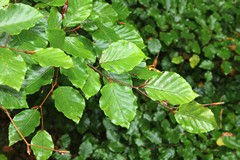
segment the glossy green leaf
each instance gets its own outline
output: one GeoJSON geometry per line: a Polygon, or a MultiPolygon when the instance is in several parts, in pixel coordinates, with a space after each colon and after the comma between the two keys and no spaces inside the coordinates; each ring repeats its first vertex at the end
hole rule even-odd
{"type": "Polygon", "coordinates": [[[172,63],[177,64],[181,64],[184,60],[182,56],[174,56],[171,61],[172,63]]]}
{"type": "Polygon", "coordinates": [[[97,73],[92,69],[88,67],[87,69],[88,73],[87,74],[88,76],[85,83],[84,84],[83,88],[82,86],[82,91],[83,91],[86,98],[88,99],[97,93],[100,89],[102,85],[101,86],[100,77],[98,73],[97,73]]]}
{"type": "Polygon", "coordinates": [[[73,59],[74,65],[74,66],[68,69],[62,69],[61,72],[62,73],[68,77],[68,78],[74,86],[82,89],[88,77],[87,64],[83,59],[79,58],[75,59],[73,59]]]}
{"type": "Polygon", "coordinates": [[[113,1],[112,4],[112,8],[117,12],[118,16],[119,19],[123,20],[127,18],[130,13],[130,10],[129,12],[127,4],[123,1],[113,1]]]}
{"type": "Polygon", "coordinates": [[[199,133],[208,132],[210,131],[218,128],[218,126],[214,117],[214,115],[210,109],[199,104],[195,102],[191,102],[191,103],[184,104],[179,106],[179,108],[176,114],[175,115],[176,121],[186,130],[191,133],[199,133]]]}
{"type": "Polygon", "coordinates": [[[31,141],[31,145],[34,145],[30,147],[32,148],[30,149],[32,149],[35,156],[37,160],[43,160],[47,159],[51,156],[53,151],[49,149],[55,149],[54,148],[54,146],[53,141],[51,136],[48,132],[44,130],[39,130],[41,131],[38,131],[34,137],[33,137],[31,141]],[[44,148],[48,148],[48,149],[44,149],[44,148]],[[40,147],[42,146],[43,148],[40,147]]]}
{"type": "Polygon", "coordinates": [[[54,48],[61,48],[63,46],[65,38],[65,32],[61,29],[56,28],[54,29],[47,29],[47,36],[50,43],[50,46],[54,48]]]}
{"type": "MultiPolygon", "coordinates": [[[[14,116],[13,120],[18,128],[18,129],[22,134],[25,137],[31,134],[40,123],[40,114],[38,110],[34,109],[27,109],[25,110],[24,110],[14,116]]],[[[22,139],[14,127],[13,124],[10,124],[9,127],[9,131],[8,135],[9,139],[9,146],[13,145],[14,144],[20,140],[22,140],[22,139]]]]}
{"type": "Polygon", "coordinates": [[[94,149],[93,145],[92,144],[89,140],[84,141],[81,145],[80,145],[78,153],[79,153],[79,158],[78,156],[79,160],[84,160],[86,159],[93,153],[94,149]]]}
{"type": "Polygon", "coordinates": [[[235,149],[240,149],[240,142],[236,137],[228,136],[224,136],[223,138],[222,136],[222,141],[224,145],[230,148],[235,149]]]}
{"type": "Polygon", "coordinates": [[[99,102],[100,106],[100,108],[104,111],[105,115],[109,117],[112,123],[119,125],[126,128],[129,128],[130,123],[133,119],[136,114],[137,105],[136,102],[136,98],[132,91],[132,89],[126,86],[120,85],[116,83],[108,83],[110,84],[106,84],[101,90],[102,95],[99,102]]]}
{"type": "Polygon", "coordinates": [[[162,47],[162,46],[159,40],[154,38],[155,39],[150,39],[148,42],[148,48],[151,53],[154,54],[154,55],[159,53],[162,47]]]}
{"type": "Polygon", "coordinates": [[[37,52],[31,55],[33,59],[37,61],[40,65],[44,67],[45,66],[50,66],[61,67],[66,69],[72,67],[73,65],[72,59],[61,50],[56,48],[48,48],[44,49],[40,49],[35,51],[37,52]]]}
{"type": "Polygon", "coordinates": [[[90,59],[94,59],[94,57],[91,52],[92,51],[87,50],[82,42],[76,37],[66,37],[65,40],[63,48],[63,50],[69,54],[70,54],[77,57],[90,59]]]}
{"type": "Polygon", "coordinates": [[[214,63],[212,61],[208,60],[203,60],[205,61],[202,61],[199,67],[203,69],[210,70],[212,70],[214,67],[214,63]]]}
{"type": "Polygon", "coordinates": [[[19,92],[18,92],[15,90],[9,87],[7,87],[1,86],[0,89],[0,105],[7,109],[17,109],[28,108],[28,103],[27,105],[26,97],[23,93],[19,92]]]}
{"type": "Polygon", "coordinates": [[[2,32],[6,32],[13,35],[19,34],[22,30],[26,30],[34,26],[37,21],[42,18],[42,14],[37,10],[34,8],[24,4],[20,3],[14,3],[16,4],[11,4],[6,8],[0,8],[0,33],[2,32]]]}
{"type": "Polygon", "coordinates": [[[58,9],[56,7],[52,7],[50,10],[50,13],[48,19],[48,28],[51,29],[56,29],[56,28],[60,29],[61,27],[62,21],[62,17],[61,13],[59,13],[58,9]]]}
{"type": "Polygon", "coordinates": [[[19,55],[14,54],[13,52],[9,50],[4,48],[0,48],[0,74],[1,72],[0,79],[0,85],[6,85],[11,87],[19,91],[21,87],[24,80],[25,75],[27,68],[25,63],[22,57],[19,55]]]}
{"type": "Polygon", "coordinates": [[[101,65],[105,70],[120,74],[121,73],[126,72],[131,70],[142,61],[146,57],[142,51],[134,44],[130,42],[121,40],[111,44],[106,50],[104,50],[100,59],[100,63],[101,65]]]}
{"type": "Polygon", "coordinates": [[[174,105],[187,103],[191,101],[197,97],[198,95],[193,91],[191,87],[186,81],[186,80],[176,73],[172,72],[168,72],[166,71],[154,77],[148,82],[146,86],[144,86],[145,89],[148,95],[151,99],[160,101],[165,100],[174,105]]]}
{"type": "Polygon", "coordinates": [[[92,0],[70,0],[72,1],[68,1],[68,8],[64,20],[63,18],[63,22],[64,26],[69,27],[73,27],[77,25],[80,25],[80,23],[87,19],[92,11],[92,0]]]}
{"type": "Polygon", "coordinates": [[[191,56],[189,60],[191,68],[195,68],[198,64],[200,61],[200,57],[197,55],[195,54],[191,56]]]}
{"type": "Polygon", "coordinates": [[[41,87],[48,84],[51,84],[54,72],[54,71],[53,67],[46,67],[34,66],[28,70],[26,76],[26,77],[23,83],[23,88],[25,93],[28,94],[32,94],[39,90],[40,88],[41,87]]]}
{"type": "Polygon", "coordinates": [[[102,2],[97,1],[97,2],[94,3],[93,8],[93,12],[91,14],[90,19],[94,20],[94,21],[107,25],[105,26],[111,25],[115,22],[116,22],[118,18],[117,16],[118,16],[116,12],[111,6],[110,4],[102,2]]]}
{"type": "Polygon", "coordinates": [[[226,61],[224,61],[223,63],[222,61],[221,68],[222,69],[224,74],[227,75],[232,71],[232,64],[230,62],[226,61]]]}
{"type": "Polygon", "coordinates": [[[231,53],[229,49],[225,47],[222,48],[217,51],[217,55],[224,60],[226,60],[230,58],[231,57],[231,53]]]}
{"type": "Polygon", "coordinates": [[[79,123],[81,116],[82,118],[83,111],[85,107],[85,101],[84,99],[79,92],[71,87],[65,86],[61,86],[63,87],[58,87],[54,92],[55,106],[59,112],[61,112],[68,118],[72,120],[76,123],[79,123]]]}

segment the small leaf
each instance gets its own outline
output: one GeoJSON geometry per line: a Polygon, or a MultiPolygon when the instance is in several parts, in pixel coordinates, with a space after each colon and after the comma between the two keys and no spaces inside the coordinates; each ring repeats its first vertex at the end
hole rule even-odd
{"type": "Polygon", "coordinates": [[[62,69],[61,72],[62,73],[66,76],[68,77],[68,78],[74,86],[82,89],[88,77],[87,65],[85,61],[83,59],[79,58],[75,59],[74,60],[73,58],[74,66],[68,69],[62,69]]]}
{"type": "Polygon", "coordinates": [[[197,66],[200,61],[200,59],[198,55],[194,54],[195,55],[191,56],[189,60],[191,68],[195,68],[197,66]]]}
{"type": "Polygon", "coordinates": [[[83,113],[83,111],[85,107],[85,101],[84,99],[79,92],[71,87],[63,86],[62,87],[58,87],[54,92],[55,106],[59,112],[63,112],[64,115],[68,118],[72,120],[78,124],[83,113]]]}
{"type": "MultiPolygon", "coordinates": [[[[31,134],[40,123],[40,113],[35,109],[28,109],[21,111],[21,112],[14,116],[13,120],[15,124],[18,128],[18,129],[22,134],[25,137],[31,134]]],[[[8,134],[9,140],[9,146],[13,145],[14,144],[20,140],[22,140],[22,139],[14,127],[13,124],[10,124],[9,127],[9,136],[8,134]]]]}
{"type": "Polygon", "coordinates": [[[0,74],[1,72],[0,81],[0,85],[6,85],[11,87],[19,91],[21,87],[24,80],[25,74],[27,70],[26,64],[25,63],[22,57],[19,55],[14,54],[13,52],[9,50],[4,48],[0,48],[0,74]]]}
{"type": "Polygon", "coordinates": [[[203,60],[205,61],[202,61],[199,67],[203,69],[210,70],[212,70],[214,67],[214,63],[212,61],[208,60],[203,60]]]}
{"type": "Polygon", "coordinates": [[[92,0],[72,0],[68,1],[68,8],[65,17],[63,21],[64,26],[69,27],[73,27],[77,25],[80,25],[80,23],[87,19],[92,11],[92,0]]]}
{"type": "Polygon", "coordinates": [[[61,29],[55,28],[57,29],[47,29],[47,33],[48,39],[50,43],[50,46],[56,48],[61,48],[63,46],[65,38],[65,32],[61,29]]]}
{"type": "Polygon", "coordinates": [[[54,146],[53,141],[50,134],[46,131],[45,130],[41,130],[39,131],[38,131],[36,135],[32,138],[31,143],[34,146],[31,146],[31,150],[32,149],[35,156],[37,160],[44,160],[49,158],[52,154],[53,150],[49,150],[51,149],[54,149],[54,146]],[[45,148],[49,148],[50,149],[45,149],[45,148]],[[40,147],[42,146],[43,148],[40,147]],[[36,147],[37,146],[39,147],[36,147]]]}
{"type": "Polygon", "coordinates": [[[182,56],[174,56],[171,61],[172,63],[177,64],[181,64],[184,60],[182,56]]]}
{"type": "Polygon", "coordinates": [[[184,104],[179,106],[179,109],[175,115],[176,121],[186,130],[191,133],[199,133],[208,132],[210,131],[218,128],[218,126],[214,117],[214,115],[210,109],[203,106],[202,105],[195,102],[191,102],[191,103],[184,104]]]}
{"type": "Polygon", "coordinates": [[[142,51],[134,44],[130,42],[122,40],[121,40],[111,44],[106,50],[104,50],[100,59],[100,63],[103,68],[108,71],[120,74],[121,73],[126,72],[131,70],[142,61],[146,57],[142,51]]]}
{"type": "Polygon", "coordinates": [[[101,90],[102,95],[99,102],[100,103],[100,107],[104,112],[110,119],[113,124],[119,125],[126,128],[129,128],[130,122],[132,121],[136,114],[137,105],[136,102],[136,98],[132,91],[129,87],[117,84],[118,83],[108,83],[110,84],[106,84],[101,90]]]}
{"type": "Polygon", "coordinates": [[[9,87],[7,87],[1,86],[0,89],[0,105],[7,109],[17,109],[28,108],[28,103],[27,105],[26,97],[23,93],[19,92],[18,92],[15,90],[9,87]]]}
{"type": "Polygon", "coordinates": [[[226,61],[224,61],[223,63],[222,61],[221,68],[223,71],[224,75],[228,75],[232,70],[232,66],[230,62],[226,61]]]}
{"type": "Polygon", "coordinates": [[[36,50],[36,53],[32,55],[31,55],[33,59],[37,61],[41,66],[49,66],[62,67],[66,69],[72,67],[73,65],[72,59],[61,50],[56,48],[45,48],[47,49],[42,49],[36,50]]]}
{"type": "Polygon", "coordinates": [[[197,97],[198,95],[193,91],[191,87],[181,76],[176,73],[172,72],[168,72],[166,71],[152,78],[144,87],[148,95],[151,99],[161,101],[166,99],[169,103],[174,105],[187,103],[191,101],[197,97]]]}
{"type": "Polygon", "coordinates": [[[58,9],[55,7],[51,7],[50,12],[48,19],[48,29],[60,29],[61,27],[62,21],[62,17],[61,13],[59,13],[58,9]]]}
{"type": "Polygon", "coordinates": [[[23,83],[23,88],[25,93],[28,94],[32,94],[39,90],[41,86],[49,84],[52,82],[52,78],[53,78],[54,71],[53,67],[47,67],[33,66],[33,68],[29,69],[27,72],[26,77],[23,83]]]}
{"type": "Polygon", "coordinates": [[[86,140],[80,145],[78,153],[79,155],[79,160],[83,160],[87,159],[90,155],[91,154],[93,153],[94,149],[94,148],[90,141],[88,140],[86,140]]]}
{"type": "Polygon", "coordinates": [[[160,52],[160,51],[162,47],[162,46],[159,40],[155,38],[148,41],[148,48],[150,52],[154,55],[160,52]]]}
{"type": "Polygon", "coordinates": [[[6,8],[0,8],[0,33],[2,32],[6,32],[10,34],[15,35],[19,34],[22,30],[26,30],[34,26],[37,21],[42,18],[42,14],[36,9],[28,5],[27,5],[20,3],[14,3],[16,4],[11,4],[6,8]]]}
{"type": "Polygon", "coordinates": [[[94,95],[100,90],[101,86],[102,86],[100,82],[100,78],[99,74],[95,72],[95,71],[88,67],[88,74],[87,74],[88,76],[84,85],[82,88],[82,90],[84,93],[86,98],[88,99],[92,96],[94,95]]]}
{"type": "Polygon", "coordinates": [[[94,59],[94,57],[91,52],[92,51],[87,50],[84,46],[82,42],[76,37],[66,37],[65,40],[63,48],[63,50],[69,54],[70,54],[77,57],[90,59],[94,59]]]}

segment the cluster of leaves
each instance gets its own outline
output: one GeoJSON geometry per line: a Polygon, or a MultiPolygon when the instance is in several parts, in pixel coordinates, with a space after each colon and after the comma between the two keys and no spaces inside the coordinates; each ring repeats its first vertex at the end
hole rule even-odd
{"type": "MultiPolygon", "coordinates": [[[[206,159],[214,159],[215,153],[209,147],[220,137],[219,143],[235,149],[239,147],[232,135],[221,137],[218,130],[209,135],[201,133],[219,128],[211,110],[196,102],[192,102],[198,95],[202,95],[198,100],[204,103],[220,99],[214,98],[214,81],[220,82],[220,75],[215,77],[214,70],[219,64],[223,70],[219,73],[226,75],[238,70],[234,62],[239,61],[238,36],[225,40],[227,34],[237,28],[232,24],[226,23],[217,12],[218,7],[223,9],[223,13],[228,12],[219,4],[208,5],[198,6],[201,2],[189,2],[182,0],[177,3],[168,1],[162,2],[146,0],[130,0],[126,2],[114,0],[110,4],[103,1],[81,0],[41,0],[25,1],[21,3],[10,3],[6,0],[0,5],[0,70],[2,75],[0,79],[0,106],[12,122],[9,126],[8,137],[10,146],[23,139],[27,146],[28,153],[32,149],[37,159],[48,159],[55,150],[53,157],[57,159],[85,159],[89,157],[96,159],[152,159],[160,158],[165,159],[177,158],[196,159],[200,157],[206,159]],[[152,72],[145,61],[149,57],[153,59],[158,53],[161,60],[159,67],[165,71],[159,72],[153,64],[152,72]],[[72,153],[61,155],[63,151],[54,149],[53,141],[58,148],[70,149],[72,153]],[[196,76],[187,76],[191,68],[197,69],[196,76]],[[130,13],[129,6],[134,10],[130,16],[134,24],[130,24],[127,19],[130,13]],[[137,29],[136,24],[147,43],[147,49],[137,29]],[[191,89],[189,83],[195,87],[197,94],[191,89]],[[31,137],[31,144],[24,137],[31,137]],[[208,70],[201,78],[202,70],[208,70]],[[187,81],[178,74],[186,75],[187,81]],[[12,120],[9,113],[16,114],[12,120]],[[181,63],[182,72],[177,71],[181,63]],[[16,113],[15,109],[25,109],[16,113]],[[221,49],[222,53],[214,53],[221,49]],[[211,17],[205,23],[206,17],[211,17]],[[189,133],[199,133],[198,136],[189,133]],[[53,135],[56,131],[60,135],[53,135]],[[74,148],[78,144],[79,149],[74,148]]],[[[239,156],[239,151],[232,155],[218,155],[215,157],[234,157],[239,156]]],[[[234,9],[226,15],[239,17],[234,9]]],[[[235,101],[226,95],[223,100],[227,102],[235,101]]],[[[214,113],[219,114],[219,108],[214,113]]]]}

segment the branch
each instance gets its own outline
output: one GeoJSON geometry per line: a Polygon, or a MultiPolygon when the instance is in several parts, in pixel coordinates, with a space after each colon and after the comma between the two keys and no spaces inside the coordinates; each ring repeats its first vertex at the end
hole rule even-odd
{"type": "Polygon", "coordinates": [[[21,50],[19,50],[14,48],[10,48],[4,45],[5,46],[0,46],[0,48],[6,48],[13,51],[22,52],[28,54],[33,54],[37,52],[33,51],[21,50]]]}
{"type": "Polygon", "coordinates": [[[201,104],[205,107],[212,106],[222,105],[226,102],[212,102],[214,103],[206,104],[201,104]]]}

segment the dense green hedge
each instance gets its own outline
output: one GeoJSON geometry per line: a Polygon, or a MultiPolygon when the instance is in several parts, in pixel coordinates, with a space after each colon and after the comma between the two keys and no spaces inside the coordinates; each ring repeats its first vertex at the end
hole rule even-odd
{"type": "MultiPolygon", "coordinates": [[[[50,47],[59,48],[68,53],[72,49],[70,44],[83,46],[82,51],[91,54],[81,55],[90,63],[95,63],[94,57],[101,60],[100,53],[107,48],[110,43],[122,39],[130,41],[132,46],[142,49],[148,57],[146,66],[155,65],[150,67],[154,72],[169,71],[176,72],[186,79],[196,93],[201,95],[195,100],[202,104],[208,104],[214,102],[225,102],[225,105],[206,105],[205,108],[210,108],[213,112],[220,128],[206,133],[192,134],[183,129],[176,121],[170,109],[164,108],[162,103],[151,100],[139,92],[135,92],[138,107],[134,120],[130,122],[115,122],[116,118],[108,118],[100,107],[102,91],[94,96],[83,88],[83,84],[72,80],[69,72],[70,60],[66,57],[62,56],[57,64],[62,68],[56,83],[61,86],[73,86],[74,90],[67,88],[60,88],[70,94],[75,94],[76,88],[81,88],[81,93],[87,99],[84,111],[79,124],[74,123],[80,120],[75,117],[67,118],[54,107],[54,101],[57,97],[61,97],[59,88],[53,92],[54,96],[47,99],[43,106],[44,122],[44,127],[52,137],[56,149],[69,150],[70,154],[61,154],[55,151],[50,159],[72,159],[76,160],[87,159],[115,159],[120,160],[129,159],[133,160],[138,159],[220,159],[240,159],[240,115],[240,64],[240,2],[223,0],[219,1],[188,0],[127,0],[123,1],[115,0],[105,2],[104,0],[94,0],[95,6],[105,6],[96,9],[92,12],[90,18],[86,19],[90,13],[79,14],[77,18],[73,16],[72,21],[63,20],[63,25],[67,28],[61,28],[61,23],[53,20],[64,17],[64,5],[66,1],[62,0],[49,2],[45,0],[25,0],[20,2],[37,8],[45,18],[39,22],[32,29],[21,31],[17,26],[13,29],[0,25],[0,46],[4,47],[7,41],[10,47],[17,49],[17,53],[21,55],[28,66],[27,77],[43,75],[39,83],[47,86],[30,86],[27,81],[23,87],[27,95],[28,106],[32,107],[40,104],[47,95],[56,85],[51,78],[56,69],[37,66],[35,60],[41,65],[46,64],[54,67],[56,63],[36,57],[31,58],[29,50],[37,50],[38,55],[47,52],[43,49],[36,49],[50,47]],[[78,37],[80,41],[69,38],[76,35],[84,35],[78,37]],[[130,124],[129,129],[112,124],[114,123],[126,127],[130,124]],[[143,38],[146,48],[140,38],[143,38]],[[80,20],[80,27],[76,28],[80,20]],[[128,27],[122,29],[123,24],[128,27]],[[114,27],[108,24],[114,23],[114,27]],[[11,37],[7,33],[15,35],[11,37]],[[95,42],[93,47],[91,41],[95,42]],[[69,46],[64,45],[68,42],[69,46]]],[[[33,154],[29,157],[26,152],[26,145],[21,141],[8,148],[8,132],[9,118],[0,110],[0,159],[4,159],[6,155],[10,159],[21,159],[34,158],[33,154]]],[[[143,84],[141,78],[134,76],[138,71],[130,71],[132,82],[124,76],[114,75],[124,82],[130,82],[137,86],[143,84]]],[[[2,97],[6,88],[1,86],[0,105],[7,104],[2,97]]],[[[110,67],[101,65],[107,78],[111,77],[107,71],[112,71],[110,67]]],[[[79,73],[92,73],[98,80],[100,75],[95,75],[89,68],[79,73]]],[[[5,81],[5,85],[11,85],[18,89],[21,82],[17,84],[5,81]]],[[[94,93],[99,91],[101,84],[95,83],[94,93]]],[[[75,61],[83,66],[88,67],[80,58],[75,61]]],[[[20,110],[12,110],[10,116],[18,115],[20,110]]],[[[11,94],[19,98],[19,94],[11,90],[11,94]]],[[[30,141],[36,134],[32,134],[26,138],[30,141]]],[[[60,50],[48,49],[56,53],[62,53],[60,50]]],[[[3,0],[1,4],[8,4],[8,0],[3,0]]],[[[107,84],[107,80],[103,78],[101,83],[107,84]]],[[[126,42],[117,42],[115,47],[126,42]]],[[[79,57],[75,51],[72,57],[79,57]]],[[[35,14],[36,22],[40,15],[35,14]]],[[[19,65],[19,70],[26,67],[19,65]]],[[[41,123],[36,120],[36,127],[41,123]]],[[[39,137],[32,141],[37,143],[39,137]]],[[[32,111],[28,110],[29,114],[23,116],[29,116],[32,111]]],[[[3,50],[2,53],[12,54],[3,50]]],[[[82,98],[77,99],[82,102],[82,98]]],[[[60,100],[58,105],[62,105],[60,100]]],[[[174,108],[178,106],[170,105],[174,108]]],[[[51,143],[46,145],[51,147],[51,143]]],[[[27,79],[31,82],[31,78],[27,79]]],[[[10,144],[14,142],[10,140],[10,144]]]]}

